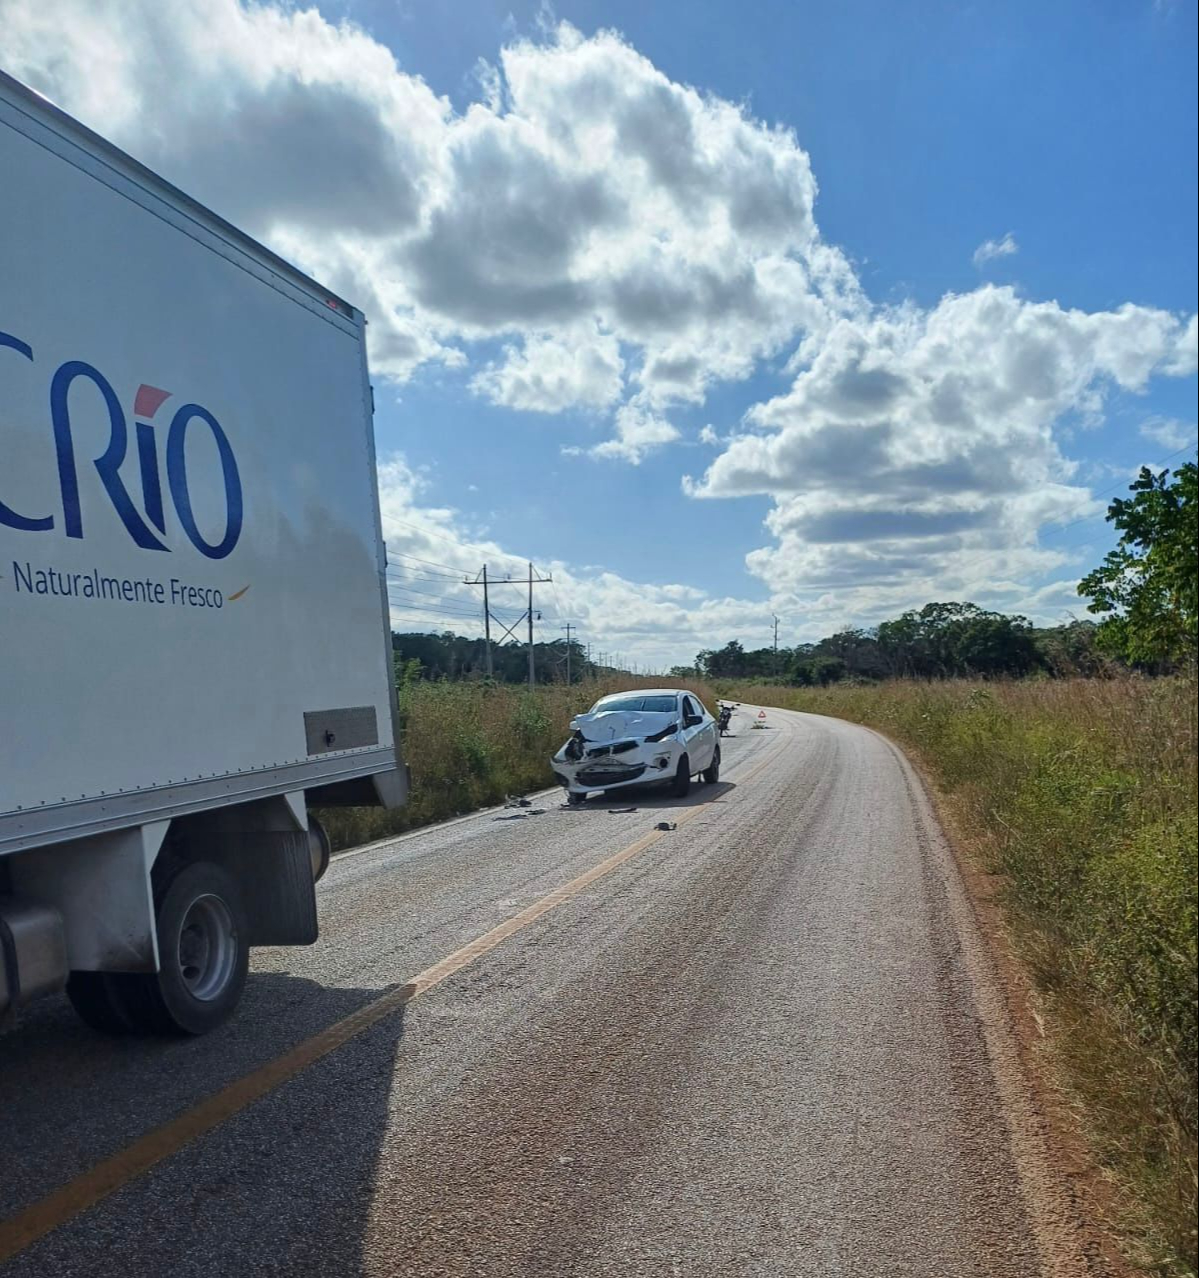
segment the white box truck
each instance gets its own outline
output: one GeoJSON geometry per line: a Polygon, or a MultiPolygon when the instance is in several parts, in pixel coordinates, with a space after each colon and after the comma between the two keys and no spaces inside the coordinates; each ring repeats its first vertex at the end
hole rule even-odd
{"type": "Polygon", "coordinates": [[[97,1029],[202,1033],[229,1014],[245,982],[249,946],[311,943],[318,935],[314,882],[328,860],[328,845],[308,806],[403,802],[407,775],[398,759],[383,542],[380,525],[362,314],[3,73],[0,77],[0,1016],[38,994],[65,988],[79,1013],[97,1029]]]}

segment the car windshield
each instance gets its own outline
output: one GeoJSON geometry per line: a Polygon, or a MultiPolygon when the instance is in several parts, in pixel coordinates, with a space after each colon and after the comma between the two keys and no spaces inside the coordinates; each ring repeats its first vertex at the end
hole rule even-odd
{"type": "Polygon", "coordinates": [[[674,713],[677,709],[677,700],[675,696],[658,695],[654,696],[632,696],[601,700],[593,708],[592,713],[604,713],[612,711],[633,712],[674,713]]]}

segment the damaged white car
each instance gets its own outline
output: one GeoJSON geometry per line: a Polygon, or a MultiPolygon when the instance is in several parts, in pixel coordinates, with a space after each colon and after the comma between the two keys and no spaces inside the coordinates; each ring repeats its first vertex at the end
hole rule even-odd
{"type": "Polygon", "coordinates": [[[674,795],[681,798],[688,793],[693,775],[711,784],[718,781],[721,757],[716,722],[696,695],[685,690],[665,689],[612,694],[598,700],[588,713],[579,715],[571,723],[572,735],[551,761],[556,780],[566,789],[569,804],[584,803],[588,794],[634,785],[669,782],[674,795]]]}

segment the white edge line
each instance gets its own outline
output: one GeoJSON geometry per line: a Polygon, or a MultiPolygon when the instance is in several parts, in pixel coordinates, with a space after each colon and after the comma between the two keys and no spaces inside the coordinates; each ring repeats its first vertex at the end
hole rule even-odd
{"type": "MultiPolygon", "coordinates": [[[[411,830],[332,854],[330,869],[339,862],[372,852],[388,849],[409,840],[477,820],[508,809],[509,804],[500,804],[478,810],[439,822],[422,825],[411,830]]],[[[535,799],[551,796],[560,790],[558,785],[520,797],[535,799]]]]}

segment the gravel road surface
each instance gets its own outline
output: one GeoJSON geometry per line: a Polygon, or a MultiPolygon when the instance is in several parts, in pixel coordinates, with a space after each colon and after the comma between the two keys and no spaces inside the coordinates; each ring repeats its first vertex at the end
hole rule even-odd
{"type": "Polygon", "coordinates": [[[312,948],[256,951],[245,999],[236,1020],[206,1039],[182,1042],[104,1040],[77,1024],[63,999],[36,1004],[0,1042],[0,1218],[10,1223],[107,1159],[452,954],[624,849],[637,850],[484,953],[219,1123],[83,1210],[55,1208],[62,1221],[0,1266],[11,1275],[222,1275],[753,1276],[1026,1276],[1087,1271],[1051,1251],[1021,1142],[1018,1085],[1004,1074],[1001,1015],[956,873],[919,786],[896,750],[874,733],[833,720],[771,711],[762,732],[743,708],[725,742],[723,779],[680,800],[649,794],[568,811],[547,795],[539,815],[491,812],[337,858],[319,889],[323,938],[312,948]]]}

